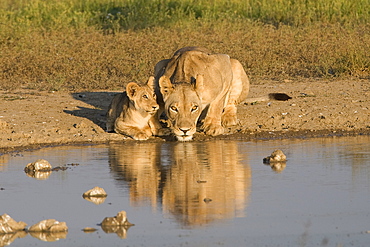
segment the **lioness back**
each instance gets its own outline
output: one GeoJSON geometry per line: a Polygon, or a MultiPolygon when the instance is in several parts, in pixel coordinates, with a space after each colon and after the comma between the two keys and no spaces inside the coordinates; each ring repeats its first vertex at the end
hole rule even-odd
{"type": "Polygon", "coordinates": [[[140,85],[134,82],[129,83],[126,88],[126,91],[120,94],[114,96],[107,112],[107,117],[106,128],[108,132],[114,132],[132,137],[133,139],[140,140],[147,140],[151,135],[156,135],[161,127],[158,120],[157,113],[159,106],[156,101],[156,96],[154,92],[154,77],[150,77],[146,85],[140,85]]]}

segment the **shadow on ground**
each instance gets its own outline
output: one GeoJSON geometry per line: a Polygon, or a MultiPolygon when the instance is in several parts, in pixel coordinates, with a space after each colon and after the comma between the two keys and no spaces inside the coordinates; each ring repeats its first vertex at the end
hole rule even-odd
{"type": "Polygon", "coordinates": [[[72,96],[75,99],[83,102],[92,107],[84,106],[76,106],[79,108],[75,110],[64,110],[64,112],[75,116],[82,117],[88,119],[105,130],[106,114],[110,103],[115,94],[120,93],[118,92],[79,92],[77,93],[73,93],[72,96]]]}

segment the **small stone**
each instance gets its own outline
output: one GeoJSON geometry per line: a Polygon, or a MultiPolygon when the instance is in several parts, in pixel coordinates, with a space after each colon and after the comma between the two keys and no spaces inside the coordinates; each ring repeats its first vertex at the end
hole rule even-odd
{"type": "Polygon", "coordinates": [[[125,210],[120,212],[119,211],[115,217],[107,217],[102,221],[101,226],[102,230],[106,233],[116,233],[120,238],[125,239],[127,236],[127,232],[130,227],[134,225],[127,220],[126,214],[125,210]]]}
{"type": "Polygon", "coordinates": [[[275,150],[271,155],[263,159],[263,162],[268,164],[276,162],[286,162],[286,155],[280,150],[275,150]]]}
{"type": "Polygon", "coordinates": [[[90,227],[86,227],[83,229],[81,230],[84,231],[86,233],[91,233],[97,231],[97,229],[95,228],[90,227]]]}
{"type": "Polygon", "coordinates": [[[2,120],[0,120],[0,129],[4,129],[8,128],[8,123],[2,120]]]}
{"type": "Polygon", "coordinates": [[[0,216],[0,234],[14,233],[20,231],[24,230],[27,225],[26,223],[21,221],[17,222],[13,219],[7,214],[4,214],[0,216]]]}
{"type": "Polygon", "coordinates": [[[130,226],[134,225],[127,220],[126,213],[125,211],[119,211],[115,217],[108,217],[104,218],[104,219],[101,224],[102,226],[106,225],[104,226],[130,226]]]}
{"type": "Polygon", "coordinates": [[[197,180],[197,183],[207,183],[207,181],[203,180],[197,180]]]}
{"type": "Polygon", "coordinates": [[[83,194],[84,199],[86,197],[107,197],[107,194],[103,188],[98,187],[94,187],[94,188],[87,191],[83,194]]]}
{"type": "Polygon", "coordinates": [[[40,221],[40,222],[32,226],[27,230],[30,232],[61,232],[68,231],[68,228],[65,222],[61,222],[57,221],[54,219],[48,219],[46,220],[40,221]]]}
{"type": "Polygon", "coordinates": [[[52,167],[49,162],[43,159],[39,159],[35,161],[35,162],[27,164],[27,166],[25,168],[25,172],[34,171],[49,171],[53,168],[52,167]]]}
{"type": "Polygon", "coordinates": [[[209,203],[213,200],[209,198],[204,198],[203,202],[204,201],[205,203],[209,203]]]}

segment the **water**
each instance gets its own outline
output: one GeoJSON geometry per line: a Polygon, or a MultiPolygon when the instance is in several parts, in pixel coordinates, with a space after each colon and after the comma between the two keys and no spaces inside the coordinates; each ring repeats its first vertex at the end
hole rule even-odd
{"type": "MultiPolygon", "coordinates": [[[[0,214],[8,213],[15,221],[24,221],[30,226],[44,219],[54,219],[66,222],[69,229],[68,233],[53,242],[46,242],[27,234],[13,240],[10,246],[370,246],[370,191],[370,137],[351,137],[299,140],[286,140],[247,142],[224,140],[205,142],[134,143],[90,146],[54,147],[8,154],[0,157],[0,214]],[[67,166],[65,171],[54,171],[48,176],[42,176],[38,179],[27,176],[23,170],[26,165],[40,158],[48,160],[53,166],[67,166]],[[126,210],[128,220],[136,225],[115,233],[105,233],[99,225],[105,217],[114,216],[121,210],[126,210]],[[289,157],[286,166],[275,170],[261,161],[278,147],[289,157]],[[108,195],[103,203],[97,204],[83,199],[82,193],[96,186],[104,188],[108,195]],[[96,232],[86,233],[81,230],[86,227],[97,228],[96,232]]],[[[1,240],[13,236],[0,236],[1,240]]]]}

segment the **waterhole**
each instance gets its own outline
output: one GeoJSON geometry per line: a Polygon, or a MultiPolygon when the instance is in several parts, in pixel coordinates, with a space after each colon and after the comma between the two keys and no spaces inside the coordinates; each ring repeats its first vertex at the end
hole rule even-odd
{"type": "Polygon", "coordinates": [[[347,137],[247,142],[227,140],[200,142],[165,142],[161,143],[139,142],[103,145],[51,147],[28,151],[14,152],[0,156],[0,214],[7,214],[17,221],[24,221],[30,226],[44,219],[55,219],[66,223],[69,229],[67,233],[44,238],[25,233],[20,235],[0,235],[0,245],[21,246],[350,246],[367,246],[370,242],[370,136],[347,137]],[[103,229],[100,225],[104,218],[114,216],[122,210],[126,211],[128,219],[134,226],[110,230],[103,229]],[[60,168],[44,174],[26,174],[23,167],[38,159],[45,159],[54,167],[60,168]],[[276,149],[282,150],[287,157],[287,162],[274,165],[264,164],[262,160],[276,149]],[[109,196],[95,200],[85,200],[81,194],[96,186],[103,188],[109,196]],[[83,231],[84,228],[92,228],[96,231],[83,231]]]}

